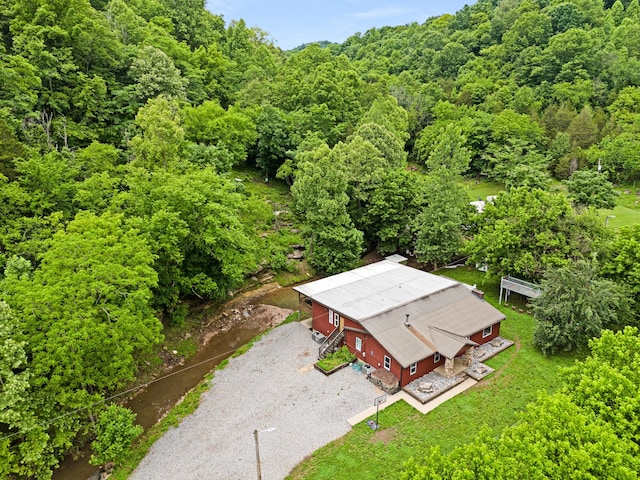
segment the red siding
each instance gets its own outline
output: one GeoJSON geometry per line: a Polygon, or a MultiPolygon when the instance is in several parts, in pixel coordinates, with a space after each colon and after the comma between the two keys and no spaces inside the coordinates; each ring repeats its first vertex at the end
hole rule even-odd
{"type": "Polygon", "coordinates": [[[329,322],[328,308],[314,301],[312,305],[312,317],[313,315],[312,328],[315,330],[320,332],[326,336],[328,336],[335,328],[334,324],[329,322]]]}
{"type": "Polygon", "coordinates": [[[436,364],[434,361],[434,356],[433,355],[424,359],[417,363],[416,368],[417,366],[416,373],[413,375],[410,374],[410,367],[402,370],[401,383],[401,387],[404,388],[408,384],[424,375],[426,375],[437,367],[444,364],[445,358],[441,354],[441,359],[436,364]]]}
{"type": "MultiPolygon", "coordinates": [[[[360,360],[377,368],[384,368],[384,356],[391,358],[391,372],[399,378],[402,388],[414,380],[430,372],[445,362],[444,356],[435,364],[433,355],[417,362],[415,375],[410,375],[410,367],[402,369],[400,365],[370,334],[346,330],[344,342],[352,353],[360,360]],[[356,351],[356,337],[362,338],[362,351],[356,351]]],[[[329,320],[329,309],[314,301],[312,307],[313,317],[312,328],[328,336],[336,328],[329,320]]],[[[499,336],[500,321],[492,326],[492,334],[482,339],[482,331],[478,332],[469,338],[479,344],[484,344],[499,336]]],[[[364,330],[361,324],[348,318],[342,317],[345,327],[364,330]]],[[[459,352],[457,356],[461,355],[467,350],[467,346],[459,352]]]]}
{"type": "MultiPolygon", "coordinates": [[[[378,369],[384,368],[384,356],[390,357],[391,361],[390,371],[400,380],[401,374],[401,366],[371,335],[347,330],[345,337],[345,343],[353,354],[354,353],[358,359],[378,369]],[[357,351],[355,347],[356,337],[362,338],[362,351],[357,351]]],[[[360,325],[345,318],[345,324],[354,328],[362,328],[360,325]]]]}
{"type": "Polygon", "coordinates": [[[363,329],[362,325],[357,322],[345,317],[341,317],[344,319],[344,326],[350,328],[354,328],[363,330],[363,329]]]}
{"type": "Polygon", "coordinates": [[[484,338],[482,336],[482,331],[480,331],[471,336],[470,339],[477,343],[481,345],[490,341],[498,336],[499,336],[500,328],[501,323],[499,322],[492,326],[492,331],[490,335],[484,338]]]}
{"type": "MultiPolygon", "coordinates": [[[[345,335],[345,343],[351,351],[360,360],[371,365],[375,368],[384,368],[384,356],[391,358],[391,372],[399,378],[401,382],[401,387],[405,386],[412,381],[430,372],[437,367],[444,364],[444,356],[442,356],[439,362],[435,363],[432,355],[416,363],[416,374],[410,375],[410,367],[402,369],[400,365],[371,335],[364,333],[346,330],[345,335]],[[362,351],[356,351],[356,337],[362,338],[362,351]]],[[[344,323],[345,327],[363,329],[361,325],[354,321],[345,318],[344,323]]]]}

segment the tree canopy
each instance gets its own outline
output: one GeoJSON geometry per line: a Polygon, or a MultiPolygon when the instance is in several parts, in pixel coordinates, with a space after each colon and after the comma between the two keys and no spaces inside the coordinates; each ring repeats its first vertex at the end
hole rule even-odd
{"type": "Polygon", "coordinates": [[[500,194],[493,202],[488,204],[484,213],[478,221],[478,232],[468,246],[472,262],[488,265],[490,273],[496,275],[514,274],[531,280],[539,280],[548,268],[556,268],[568,265],[575,259],[588,258],[595,251],[594,242],[602,233],[602,227],[598,218],[588,211],[574,212],[566,195],[540,190],[521,187],[500,194]]]}
{"type": "Polygon", "coordinates": [[[619,284],[597,277],[597,266],[582,260],[571,265],[548,271],[543,278],[541,284],[542,294],[533,301],[536,326],[534,332],[534,344],[546,354],[585,348],[591,339],[599,336],[601,331],[606,328],[615,328],[626,325],[631,319],[629,292],[619,284]]]}
{"type": "MultiPolygon", "coordinates": [[[[469,254],[472,262],[488,265],[490,275],[515,274],[535,281],[584,259],[599,261],[595,284],[617,283],[639,298],[637,227],[606,232],[596,210],[613,206],[616,185],[640,180],[640,7],[638,1],[479,0],[456,13],[396,27],[372,28],[339,44],[314,43],[286,52],[277,47],[266,32],[241,20],[227,22],[201,0],[6,0],[0,3],[0,302],[0,342],[15,360],[0,352],[1,391],[0,431],[13,435],[0,448],[0,476],[46,478],[60,455],[86,436],[94,411],[66,415],[97,400],[136,376],[141,354],[161,342],[163,327],[181,325],[188,300],[220,300],[263,267],[287,265],[286,249],[305,240],[309,263],[320,273],[333,273],[357,266],[364,251],[412,253],[435,266],[469,254]],[[481,215],[470,215],[462,177],[491,180],[505,189],[481,215]],[[283,188],[281,200],[267,204],[260,194],[275,185],[283,188]],[[59,425],[41,421],[63,415],[59,425]]],[[[621,460],[606,474],[625,476],[621,460]]],[[[593,423],[589,416],[580,418],[576,430],[593,423]]],[[[563,404],[554,397],[549,408],[563,404]]]]}

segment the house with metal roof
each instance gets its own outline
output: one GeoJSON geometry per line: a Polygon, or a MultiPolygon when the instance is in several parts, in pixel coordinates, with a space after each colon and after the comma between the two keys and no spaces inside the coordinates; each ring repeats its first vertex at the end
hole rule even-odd
{"type": "Polygon", "coordinates": [[[396,261],[385,260],[295,287],[300,299],[300,308],[312,314],[312,327],[317,337],[325,338],[319,354],[344,343],[359,359],[375,368],[385,370],[395,375],[401,387],[443,365],[445,372],[452,371],[456,357],[472,355],[474,347],[488,342],[499,335],[500,323],[506,318],[500,311],[484,301],[482,293],[469,286],[445,277],[437,276],[402,264],[396,261]]]}

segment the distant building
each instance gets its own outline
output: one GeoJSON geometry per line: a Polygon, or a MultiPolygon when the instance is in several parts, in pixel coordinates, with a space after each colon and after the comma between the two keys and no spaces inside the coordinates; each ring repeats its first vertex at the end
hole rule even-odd
{"type": "Polygon", "coordinates": [[[496,197],[497,196],[493,195],[491,196],[487,196],[486,198],[486,202],[480,199],[480,198],[476,201],[469,202],[469,204],[474,206],[478,214],[479,213],[483,213],[486,206],[486,203],[493,203],[496,197]]]}

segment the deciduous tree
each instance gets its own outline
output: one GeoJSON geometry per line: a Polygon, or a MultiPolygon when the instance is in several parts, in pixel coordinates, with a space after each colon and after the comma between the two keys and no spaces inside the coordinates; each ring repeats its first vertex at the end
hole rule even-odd
{"type": "Polygon", "coordinates": [[[542,294],[533,301],[536,324],[534,335],[534,344],[541,349],[544,354],[553,354],[558,352],[584,349],[593,337],[598,337],[604,328],[611,328],[625,324],[631,319],[630,300],[625,289],[611,281],[597,277],[597,267],[585,261],[579,261],[572,265],[548,270],[541,282],[542,294]]]}
{"type": "Polygon", "coordinates": [[[627,287],[631,293],[631,296],[634,300],[636,313],[640,312],[640,225],[624,226],[616,233],[613,239],[605,244],[601,250],[600,260],[601,270],[601,274],[605,277],[627,287]]]}
{"type": "Polygon", "coordinates": [[[597,417],[608,424],[619,437],[637,445],[640,443],[640,336],[637,328],[628,326],[619,331],[605,330],[601,332],[601,336],[588,341],[591,353],[585,360],[577,362],[562,373],[563,384],[562,392],[570,396],[575,404],[594,413],[597,417]]]}
{"type": "Polygon", "coordinates": [[[94,465],[100,465],[110,462],[120,463],[129,450],[133,441],[143,432],[142,426],[135,425],[136,414],[127,408],[114,404],[110,404],[100,415],[95,428],[96,439],[90,443],[93,451],[89,462],[94,465]]]}
{"type": "Polygon", "coordinates": [[[345,165],[335,159],[327,145],[313,151],[316,162],[306,162],[300,165],[292,191],[294,197],[296,209],[304,217],[304,232],[308,242],[311,262],[317,268],[328,273],[335,273],[355,267],[359,259],[363,244],[363,234],[356,229],[347,211],[347,205],[349,198],[346,193],[348,177],[345,165]]]}
{"type": "Polygon", "coordinates": [[[566,183],[569,192],[575,204],[581,207],[591,207],[606,209],[613,209],[615,205],[615,201],[617,194],[613,186],[607,179],[607,174],[593,170],[580,170],[573,173],[566,183]]]}
{"type": "Polygon", "coordinates": [[[488,264],[490,274],[499,275],[516,275],[532,280],[539,280],[547,269],[568,265],[576,259],[590,257],[593,252],[593,242],[603,234],[603,228],[600,221],[594,220],[588,211],[575,214],[566,196],[537,189],[530,190],[522,187],[498,195],[493,204],[488,204],[479,222],[478,232],[468,246],[471,262],[488,264]],[[576,228],[576,222],[582,223],[582,228],[576,228]]]}

